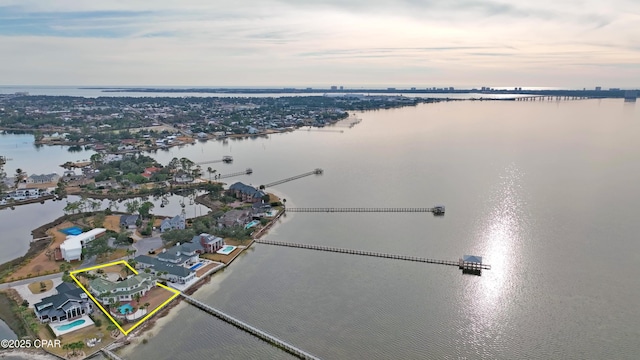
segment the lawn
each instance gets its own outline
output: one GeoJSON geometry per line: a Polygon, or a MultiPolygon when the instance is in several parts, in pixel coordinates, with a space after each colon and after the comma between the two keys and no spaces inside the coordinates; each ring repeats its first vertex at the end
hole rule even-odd
{"type": "Polygon", "coordinates": [[[43,292],[45,292],[53,288],[53,281],[51,280],[45,280],[41,282],[34,282],[28,285],[28,287],[32,294],[37,294],[43,292]],[[41,285],[44,284],[44,287],[41,285]]]}
{"type": "Polygon", "coordinates": [[[218,254],[216,253],[212,254],[208,253],[200,255],[203,258],[226,264],[231,261],[234,257],[244,249],[238,248],[235,249],[235,250],[228,255],[218,254]]]}

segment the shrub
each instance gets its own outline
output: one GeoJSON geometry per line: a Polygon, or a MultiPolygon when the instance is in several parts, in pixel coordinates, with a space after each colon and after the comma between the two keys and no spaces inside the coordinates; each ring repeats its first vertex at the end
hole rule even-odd
{"type": "Polygon", "coordinates": [[[94,322],[95,326],[99,328],[101,327],[102,323],[103,322],[99,319],[95,319],[94,322]]]}

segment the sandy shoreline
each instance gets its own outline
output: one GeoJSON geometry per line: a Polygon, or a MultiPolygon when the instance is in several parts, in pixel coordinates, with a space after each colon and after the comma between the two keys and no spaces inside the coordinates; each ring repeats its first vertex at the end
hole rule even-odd
{"type": "Polygon", "coordinates": [[[0,350],[0,359],[9,357],[30,360],[59,360],[57,357],[47,353],[43,350],[0,350]]]}
{"type": "MultiPolygon", "coordinates": [[[[155,332],[161,331],[175,319],[180,311],[192,305],[190,305],[178,297],[177,303],[171,304],[160,312],[159,316],[154,319],[152,318],[150,323],[138,330],[127,338],[131,343],[122,347],[117,351],[122,357],[127,358],[139,346],[145,346],[142,342],[144,339],[148,339],[153,336],[155,332]]],[[[223,271],[210,275],[209,281],[203,281],[198,287],[193,290],[197,291],[206,287],[207,293],[212,294],[219,290],[221,282],[225,280],[232,272],[227,268],[223,271]]]]}

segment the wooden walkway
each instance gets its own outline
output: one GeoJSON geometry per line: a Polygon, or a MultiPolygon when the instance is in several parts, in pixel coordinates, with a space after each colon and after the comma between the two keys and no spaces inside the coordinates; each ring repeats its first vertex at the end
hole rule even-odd
{"type": "Polygon", "coordinates": [[[434,208],[377,208],[359,207],[349,208],[331,207],[323,208],[325,207],[313,208],[291,208],[287,207],[286,210],[288,212],[327,212],[334,213],[332,212],[340,213],[353,212],[362,213],[366,212],[375,213],[391,213],[428,212],[434,212],[434,208]]]}
{"type": "Polygon", "coordinates": [[[193,298],[181,292],[182,297],[189,303],[206,312],[259,338],[264,341],[276,346],[297,357],[300,359],[306,359],[315,360],[319,358],[304,351],[292,345],[269,334],[237,319],[200,301],[193,298]]]}
{"type": "Polygon", "coordinates": [[[233,158],[230,156],[224,156],[223,158],[216,160],[215,160],[200,162],[194,163],[197,165],[201,165],[217,163],[221,163],[223,162],[228,164],[233,162],[233,158]]]}
{"type": "Polygon", "coordinates": [[[251,168],[247,168],[245,171],[227,174],[223,174],[218,176],[217,179],[231,178],[232,177],[244,175],[249,175],[253,172],[251,168]]]}
{"type": "Polygon", "coordinates": [[[456,261],[450,260],[439,260],[413,256],[392,254],[358,250],[325,246],[285,242],[269,240],[254,239],[256,243],[263,244],[281,246],[314,250],[340,253],[365,256],[410,261],[451,266],[455,266],[461,269],[484,270],[490,270],[491,266],[487,264],[471,263],[462,261],[462,258],[456,261]]]}
{"type": "Polygon", "coordinates": [[[291,177],[265,184],[264,187],[270,187],[298,179],[304,177],[312,175],[318,175],[323,174],[323,170],[319,168],[315,169],[315,170],[305,173],[291,177]]]}

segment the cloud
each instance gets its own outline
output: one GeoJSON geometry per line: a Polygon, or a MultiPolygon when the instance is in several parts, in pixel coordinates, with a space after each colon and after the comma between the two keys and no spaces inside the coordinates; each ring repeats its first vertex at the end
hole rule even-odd
{"type": "Polygon", "coordinates": [[[628,83],[640,77],[637,61],[640,56],[640,4],[633,0],[566,0],[511,1],[491,0],[321,0],[309,1],[287,0],[223,0],[143,1],[139,0],[77,1],[4,0],[0,6],[0,46],[3,50],[3,66],[0,77],[8,83],[118,84],[251,85],[282,83],[334,83],[334,77],[363,84],[383,81],[392,85],[396,81],[431,83],[435,73],[441,81],[451,84],[477,78],[479,82],[490,85],[487,76],[494,76],[496,81],[525,79],[569,79],[557,73],[573,74],[576,85],[592,75],[585,69],[606,68],[612,79],[628,83]],[[585,72],[579,75],[570,68],[577,65],[585,72]]]}

